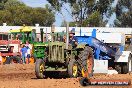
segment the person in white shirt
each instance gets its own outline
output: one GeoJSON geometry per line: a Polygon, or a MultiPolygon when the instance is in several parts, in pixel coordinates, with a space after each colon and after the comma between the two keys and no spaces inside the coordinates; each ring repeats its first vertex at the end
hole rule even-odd
{"type": "Polygon", "coordinates": [[[27,53],[28,65],[29,63],[30,60],[29,60],[31,56],[31,54],[32,46],[28,43],[30,42],[26,41],[26,45],[25,45],[27,49],[27,53]]]}

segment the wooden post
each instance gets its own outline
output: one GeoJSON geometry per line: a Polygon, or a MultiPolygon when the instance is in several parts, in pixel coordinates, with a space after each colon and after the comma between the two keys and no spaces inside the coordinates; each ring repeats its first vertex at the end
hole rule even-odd
{"type": "Polygon", "coordinates": [[[55,25],[52,25],[51,30],[51,34],[52,38],[51,36],[51,41],[53,42],[54,33],[55,29],[55,25]]]}

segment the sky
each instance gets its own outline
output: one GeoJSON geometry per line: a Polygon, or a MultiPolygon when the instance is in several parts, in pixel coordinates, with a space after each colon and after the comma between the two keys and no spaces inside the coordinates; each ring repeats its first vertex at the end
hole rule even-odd
{"type": "Polygon", "coordinates": [[[33,7],[44,7],[46,3],[47,4],[48,4],[47,0],[18,0],[23,2],[27,5],[33,7]]]}
{"type": "MultiPolygon", "coordinates": [[[[105,24],[109,26],[111,23],[113,25],[115,18],[116,20],[116,15],[117,14],[113,13],[110,18],[107,24],[105,24]]],[[[118,2],[118,0],[114,0],[114,3],[113,1],[112,7],[116,7],[116,6],[118,2]]]]}
{"type": "MultiPolygon", "coordinates": [[[[54,24],[57,26],[61,26],[61,24],[64,20],[64,19],[68,22],[73,21],[73,19],[69,13],[67,12],[70,11],[70,8],[68,4],[65,4],[65,7],[64,5],[62,9],[63,13],[62,11],[63,15],[59,14],[61,13],[56,13],[55,16],[55,20],[56,20],[54,24]]],[[[45,7],[46,4],[50,4],[46,1],[48,0],[19,0],[25,3],[27,5],[33,7],[45,7]]],[[[116,18],[116,14],[114,13],[113,13],[110,18],[107,24],[108,27],[109,25],[114,23],[114,19],[116,18]]],[[[118,1],[119,0],[114,0],[114,4],[113,2],[112,6],[115,7],[118,1]]]]}

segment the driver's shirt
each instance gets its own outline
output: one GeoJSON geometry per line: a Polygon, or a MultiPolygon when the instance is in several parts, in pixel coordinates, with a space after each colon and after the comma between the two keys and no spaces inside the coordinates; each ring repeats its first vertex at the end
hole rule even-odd
{"type": "Polygon", "coordinates": [[[78,42],[77,38],[75,36],[71,39],[69,39],[69,43],[73,45],[75,45],[75,42],[78,42]]]}

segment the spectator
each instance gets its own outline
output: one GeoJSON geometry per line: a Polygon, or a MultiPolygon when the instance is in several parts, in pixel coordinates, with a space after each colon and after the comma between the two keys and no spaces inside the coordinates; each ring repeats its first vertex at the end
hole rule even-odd
{"type": "Polygon", "coordinates": [[[21,51],[21,56],[23,63],[23,65],[26,61],[25,62],[27,50],[28,49],[24,46],[26,45],[23,45],[20,51],[21,51]]]}
{"type": "Polygon", "coordinates": [[[32,47],[27,40],[26,42],[27,54],[28,63],[29,65],[29,60],[31,56],[32,47]]]}
{"type": "Polygon", "coordinates": [[[16,35],[16,40],[19,40],[19,35],[16,35]]]}

